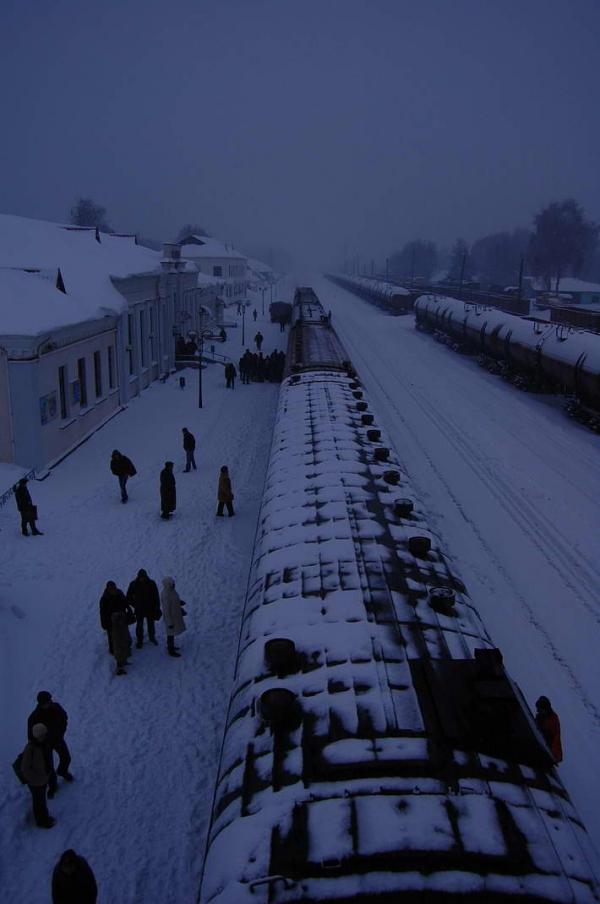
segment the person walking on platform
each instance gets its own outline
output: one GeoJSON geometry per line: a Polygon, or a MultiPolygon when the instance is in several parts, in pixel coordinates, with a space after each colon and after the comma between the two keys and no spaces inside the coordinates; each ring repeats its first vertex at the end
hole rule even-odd
{"type": "Polygon", "coordinates": [[[42,532],[38,530],[36,526],[37,514],[37,508],[33,503],[27,485],[28,481],[26,477],[22,477],[18,482],[14,490],[14,494],[18,510],[21,516],[21,531],[24,536],[29,536],[27,527],[31,527],[31,535],[42,535],[42,532]]]}
{"type": "Polygon", "coordinates": [[[37,826],[43,828],[50,828],[57,822],[48,812],[46,797],[53,798],[56,788],[56,779],[52,759],[52,751],[47,741],[48,730],[44,724],[38,723],[32,726],[31,732],[32,738],[25,747],[21,760],[21,772],[24,779],[29,788],[32,798],[33,815],[37,826]]]}
{"type": "Polygon", "coordinates": [[[125,504],[128,500],[128,496],[126,487],[129,477],[135,476],[137,472],[131,460],[126,456],[122,454],[117,450],[114,450],[111,457],[110,468],[113,474],[118,477],[119,484],[121,492],[121,502],[125,504]]]}
{"type": "Polygon", "coordinates": [[[226,505],[229,517],[234,516],[233,503],[234,498],[230,479],[227,466],[223,465],[220,470],[218,485],[218,501],[217,516],[223,516],[223,507],[226,505]]]}
{"type": "Polygon", "coordinates": [[[196,469],[194,454],[196,443],[194,435],[186,428],[182,428],[183,436],[183,447],[186,454],[186,463],[185,472],[189,472],[191,468],[196,469]]]}
{"type": "Polygon", "coordinates": [[[257,319],[257,310],[255,307],[253,310],[253,319],[255,323],[257,319]]]}
{"type": "Polygon", "coordinates": [[[159,592],[155,581],[150,578],[145,569],[140,569],[136,577],[130,584],[127,591],[127,599],[133,607],[136,618],[136,648],[141,648],[143,644],[144,628],[144,621],[146,621],[149,641],[158,646],[155,634],[155,622],[160,619],[161,615],[159,592]]]}
{"type": "Polygon", "coordinates": [[[58,702],[53,701],[51,692],[41,690],[37,695],[37,705],[28,718],[28,736],[31,741],[33,737],[32,730],[34,725],[39,724],[45,725],[47,730],[47,742],[51,749],[58,754],[59,762],[56,772],[68,782],[73,781],[73,776],[69,770],[71,759],[70,751],[65,740],[65,735],[68,723],[68,716],[66,712],[58,702]]]}
{"type": "Polygon", "coordinates": [[[237,375],[237,372],[233,363],[234,362],[228,362],[225,366],[226,387],[229,388],[235,389],[235,379],[237,375]]]}
{"type": "Polygon", "coordinates": [[[169,519],[172,513],[176,508],[176,484],[175,477],[173,473],[173,461],[166,461],[163,469],[160,474],[161,518],[165,520],[169,519]]]}
{"type": "Polygon", "coordinates": [[[112,623],[112,613],[119,611],[126,613],[130,608],[123,592],[119,589],[114,581],[108,581],[99,603],[101,627],[107,632],[109,653],[113,655],[113,647],[111,631],[112,623]]]}
{"type": "Polygon", "coordinates": [[[186,630],[184,619],[184,613],[183,604],[175,588],[175,580],[171,577],[165,577],[162,582],[163,588],[161,595],[161,602],[167,636],[167,651],[169,656],[177,658],[181,655],[175,645],[175,638],[186,630]]]}
{"type": "Polygon", "coordinates": [[[254,339],[256,346],[258,352],[260,352],[264,338],[262,334],[259,329],[256,334],[254,338],[254,339]]]}

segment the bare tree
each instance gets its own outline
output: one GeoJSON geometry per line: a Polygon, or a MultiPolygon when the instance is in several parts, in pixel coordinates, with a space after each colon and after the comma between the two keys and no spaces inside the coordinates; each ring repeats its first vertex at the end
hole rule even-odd
{"type": "Polygon", "coordinates": [[[106,212],[105,208],[97,204],[90,198],[79,197],[70,210],[70,221],[73,225],[91,227],[98,227],[101,231],[109,233],[114,232],[108,224],[105,219],[106,212]]]}
{"type": "Polygon", "coordinates": [[[451,251],[448,278],[453,281],[457,281],[462,278],[465,279],[469,278],[469,248],[465,240],[458,238],[454,244],[451,251]]]}
{"type": "Polygon", "coordinates": [[[209,236],[209,233],[200,225],[192,223],[186,224],[179,230],[176,241],[178,242],[190,235],[209,236]]]}
{"type": "Polygon", "coordinates": [[[555,289],[558,293],[561,277],[569,275],[578,276],[586,259],[592,256],[597,243],[599,227],[593,222],[586,220],[582,207],[573,199],[568,199],[561,202],[552,202],[534,217],[535,228],[530,245],[529,253],[534,274],[543,278],[549,289],[552,279],[556,280],[555,289]]]}
{"type": "Polygon", "coordinates": [[[402,278],[422,278],[428,281],[436,269],[438,262],[438,252],[434,242],[418,239],[405,244],[402,250],[391,255],[389,261],[389,265],[392,272],[397,274],[402,278]]]}
{"type": "Polygon", "coordinates": [[[530,231],[525,229],[517,229],[512,232],[501,232],[485,236],[474,242],[471,249],[470,260],[471,267],[483,283],[505,287],[510,284],[515,284],[518,276],[521,259],[526,255],[531,236],[530,231]]]}

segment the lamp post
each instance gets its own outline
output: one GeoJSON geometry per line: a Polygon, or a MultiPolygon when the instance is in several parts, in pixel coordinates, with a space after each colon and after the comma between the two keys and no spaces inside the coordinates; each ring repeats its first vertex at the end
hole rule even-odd
{"type": "Polygon", "coordinates": [[[246,306],[245,301],[242,308],[242,348],[244,347],[245,343],[245,316],[246,306]]]}
{"type": "Polygon", "coordinates": [[[262,286],[264,287],[261,287],[262,299],[262,312],[263,318],[265,313],[264,308],[264,298],[266,290],[266,287],[262,286]]]}
{"type": "Polygon", "coordinates": [[[200,329],[197,334],[192,330],[189,335],[198,340],[199,368],[198,397],[198,405],[199,409],[203,409],[202,380],[202,359],[204,339],[213,335],[210,329],[204,328],[206,329],[200,329]]]}

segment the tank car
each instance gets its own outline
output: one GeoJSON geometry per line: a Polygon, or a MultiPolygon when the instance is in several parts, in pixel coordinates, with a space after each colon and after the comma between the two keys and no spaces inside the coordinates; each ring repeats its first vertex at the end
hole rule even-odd
{"type": "Polygon", "coordinates": [[[403,314],[411,312],[413,307],[414,295],[408,290],[400,286],[379,279],[364,277],[352,277],[344,275],[332,274],[327,277],[335,283],[383,309],[394,314],[403,314]]]}
{"type": "Polygon", "coordinates": [[[567,326],[518,316],[449,298],[426,295],[417,299],[415,303],[416,322],[418,327],[441,331],[468,345],[473,352],[488,355],[507,364],[515,372],[524,374],[536,385],[574,396],[584,405],[596,412],[600,412],[600,336],[595,333],[571,328],[567,326]]]}
{"type": "Polygon", "coordinates": [[[291,332],[305,334],[300,346],[291,335],[295,356],[282,386],[240,634],[235,674],[219,765],[200,894],[201,904],[283,904],[287,902],[479,902],[596,902],[600,899],[588,837],[554,768],[554,761],[457,573],[450,566],[359,380],[349,365],[339,366],[340,339],[332,340],[333,360],[324,359],[322,339],[331,324],[297,318],[291,332]]]}

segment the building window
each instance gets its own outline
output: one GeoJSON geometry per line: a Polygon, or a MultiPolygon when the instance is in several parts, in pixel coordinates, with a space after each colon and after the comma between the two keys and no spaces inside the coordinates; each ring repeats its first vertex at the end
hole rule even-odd
{"type": "Polygon", "coordinates": [[[114,358],[113,347],[109,345],[108,350],[108,368],[109,388],[113,389],[115,384],[114,373],[114,358]]]}
{"type": "Polygon", "coordinates": [[[130,313],[128,316],[128,339],[127,343],[128,363],[128,371],[131,376],[134,372],[133,343],[133,317],[130,313]]]}
{"type": "Polygon", "coordinates": [[[218,277],[222,277],[222,266],[213,266],[213,276],[218,277]]]}
{"type": "Polygon", "coordinates": [[[156,359],[155,348],[155,312],[153,307],[149,310],[150,328],[150,348],[151,360],[153,363],[156,359]]]}
{"type": "Polygon", "coordinates": [[[141,309],[139,313],[140,335],[140,350],[141,366],[145,368],[146,362],[146,347],[145,324],[145,311],[141,309]]]}
{"type": "Polygon", "coordinates": [[[94,369],[95,391],[97,398],[102,396],[102,376],[101,359],[101,355],[100,351],[94,351],[94,369]]]}
{"type": "Polygon", "coordinates": [[[59,383],[60,413],[61,419],[65,420],[68,415],[66,381],[66,370],[65,366],[58,367],[59,383]]]}
{"type": "Polygon", "coordinates": [[[87,407],[87,395],[86,372],[86,362],[85,358],[79,358],[77,364],[80,399],[80,405],[82,408],[87,407]]]}

